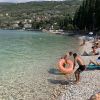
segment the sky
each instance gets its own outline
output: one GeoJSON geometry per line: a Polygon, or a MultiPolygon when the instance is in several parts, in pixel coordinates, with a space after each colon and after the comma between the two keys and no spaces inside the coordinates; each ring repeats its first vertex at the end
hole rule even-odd
{"type": "Polygon", "coordinates": [[[36,1],[64,1],[62,0],[0,0],[0,2],[12,2],[19,3],[23,2],[36,1]]]}

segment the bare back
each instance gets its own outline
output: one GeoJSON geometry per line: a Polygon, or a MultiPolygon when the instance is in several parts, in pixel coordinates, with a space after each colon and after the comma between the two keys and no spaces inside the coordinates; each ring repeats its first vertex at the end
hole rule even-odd
{"type": "Polygon", "coordinates": [[[84,62],[80,56],[77,56],[75,59],[78,64],[81,65],[85,65],[84,62]]]}

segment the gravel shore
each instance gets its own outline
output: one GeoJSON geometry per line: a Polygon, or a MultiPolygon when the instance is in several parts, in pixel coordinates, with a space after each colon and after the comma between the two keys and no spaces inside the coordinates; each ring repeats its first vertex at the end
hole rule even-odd
{"type": "MultiPolygon", "coordinates": [[[[81,79],[79,83],[77,84],[72,83],[74,82],[69,82],[69,84],[65,86],[65,92],[61,94],[61,95],[58,100],[89,100],[90,97],[95,94],[99,92],[100,92],[100,70],[87,70],[81,73],[81,79]]],[[[82,56],[83,60],[84,60],[86,65],[88,64],[90,59],[92,59],[92,60],[97,58],[97,56],[82,56]]],[[[89,47],[91,47],[91,43],[89,42],[87,42],[81,49],[80,51],[81,53],[84,51],[81,51],[82,50],[84,49],[85,50],[88,52],[89,52],[91,48],[89,47]]]]}

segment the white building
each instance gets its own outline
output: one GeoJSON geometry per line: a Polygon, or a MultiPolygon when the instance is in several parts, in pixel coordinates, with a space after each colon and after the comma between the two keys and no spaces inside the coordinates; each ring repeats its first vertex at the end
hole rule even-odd
{"type": "Polygon", "coordinates": [[[32,26],[32,24],[26,24],[28,23],[24,24],[24,28],[27,29],[28,28],[29,30],[32,26]]]}

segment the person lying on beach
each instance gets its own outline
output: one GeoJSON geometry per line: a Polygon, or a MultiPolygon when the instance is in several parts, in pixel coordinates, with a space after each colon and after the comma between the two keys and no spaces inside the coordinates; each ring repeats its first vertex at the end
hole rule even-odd
{"type": "Polygon", "coordinates": [[[75,76],[76,80],[75,83],[78,83],[80,80],[80,73],[84,71],[86,68],[85,64],[84,63],[84,62],[80,56],[75,53],[73,54],[74,60],[74,68],[75,68],[77,62],[79,66],[78,68],[75,72],[75,76]]]}
{"type": "Polygon", "coordinates": [[[97,61],[90,60],[89,65],[92,64],[99,66],[100,66],[100,56],[95,60],[97,61]]]}
{"type": "Polygon", "coordinates": [[[63,73],[64,74],[68,74],[73,72],[73,63],[69,58],[68,60],[67,55],[66,55],[58,61],[58,65],[59,71],[63,73]],[[66,67],[66,65],[67,65],[67,66],[66,67]]]}

